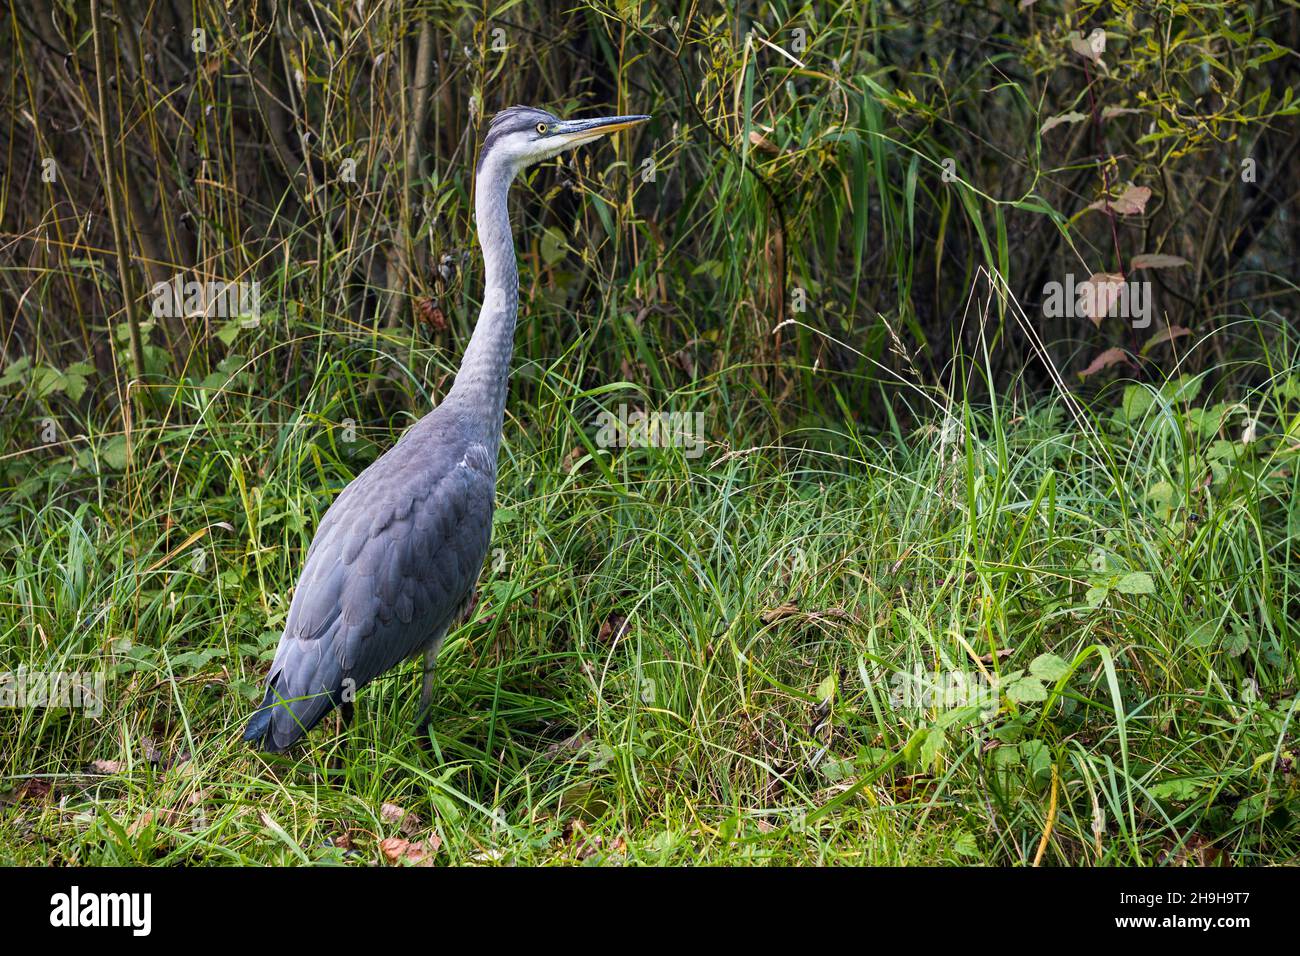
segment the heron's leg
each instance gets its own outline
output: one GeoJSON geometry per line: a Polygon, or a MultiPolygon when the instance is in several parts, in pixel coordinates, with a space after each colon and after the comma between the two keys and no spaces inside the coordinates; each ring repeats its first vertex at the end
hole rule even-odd
{"type": "Polygon", "coordinates": [[[438,646],[436,645],[426,650],[423,655],[424,667],[424,673],[420,700],[419,711],[422,716],[422,723],[427,722],[429,712],[431,707],[434,684],[435,668],[438,646]]]}

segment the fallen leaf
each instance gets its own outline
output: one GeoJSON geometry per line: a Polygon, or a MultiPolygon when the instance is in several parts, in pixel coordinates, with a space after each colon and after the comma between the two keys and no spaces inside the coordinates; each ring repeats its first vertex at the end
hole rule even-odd
{"type": "Polygon", "coordinates": [[[1171,268],[1189,265],[1188,260],[1178,256],[1162,254],[1144,254],[1134,257],[1131,263],[1131,272],[1144,268],[1158,269],[1163,268],[1171,268]]]}
{"type": "Polygon", "coordinates": [[[181,814],[174,809],[166,807],[147,811],[127,826],[127,835],[133,837],[137,835],[153,823],[170,827],[178,827],[184,822],[181,814]]]}
{"type": "Polygon", "coordinates": [[[90,763],[90,771],[93,773],[109,775],[119,773],[123,770],[123,765],[120,761],[114,760],[95,760],[90,763]]]}
{"type": "Polygon", "coordinates": [[[392,837],[384,839],[380,844],[381,852],[391,865],[403,864],[416,866],[431,866],[434,856],[441,844],[440,838],[435,835],[428,840],[412,842],[402,838],[392,837]]]}
{"type": "Polygon", "coordinates": [[[557,753],[566,750],[579,750],[589,742],[591,738],[585,732],[579,731],[574,734],[562,740],[555,741],[548,745],[546,749],[546,753],[557,753]]]}
{"type": "Polygon", "coordinates": [[[380,814],[381,820],[390,825],[398,826],[401,831],[409,836],[418,831],[421,826],[421,821],[417,814],[406,810],[398,805],[391,803],[384,803],[381,807],[380,814]]]}
{"type": "Polygon", "coordinates": [[[41,801],[49,799],[53,791],[50,783],[44,780],[32,778],[24,781],[13,789],[0,795],[0,803],[16,803],[24,800],[41,801]]]}
{"type": "Polygon", "coordinates": [[[615,613],[610,613],[602,624],[597,635],[597,641],[601,643],[617,642],[625,635],[628,629],[628,624],[625,616],[615,613]]]}
{"type": "Polygon", "coordinates": [[[1125,350],[1119,347],[1113,347],[1105,350],[1095,357],[1091,363],[1083,370],[1078,373],[1080,380],[1085,379],[1111,366],[1126,360],[1127,356],[1125,350]]]}
{"type": "Polygon", "coordinates": [[[581,445],[576,445],[570,452],[561,466],[562,470],[565,474],[570,474],[577,466],[579,462],[587,453],[585,448],[581,445]]]}

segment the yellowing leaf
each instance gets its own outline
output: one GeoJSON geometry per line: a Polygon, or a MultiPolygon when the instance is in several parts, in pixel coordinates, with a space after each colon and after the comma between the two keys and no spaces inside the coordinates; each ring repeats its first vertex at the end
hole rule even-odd
{"type": "Polygon", "coordinates": [[[1045,134],[1050,130],[1060,125],[1067,124],[1071,124],[1084,121],[1088,118],[1086,114],[1075,111],[1056,115],[1048,119],[1042,126],[1040,130],[1040,134],[1045,134]]]}
{"type": "Polygon", "coordinates": [[[1105,31],[1100,28],[1095,28],[1085,40],[1080,31],[1073,31],[1067,36],[1071,49],[1077,54],[1094,63],[1099,63],[1105,50],[1106,40],[1105,31]]]}

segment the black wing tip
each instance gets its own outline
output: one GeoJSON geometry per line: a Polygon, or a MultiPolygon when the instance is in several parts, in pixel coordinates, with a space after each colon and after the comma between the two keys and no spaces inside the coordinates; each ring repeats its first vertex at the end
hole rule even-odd
{"type": "Polygon", "coordinates": [[[322,693],[309,698],[285,700],[275,688],[268,688],[266,696],[259,708],[248,721],[242,736],[243,740],[265,752],[278,753],[285,751],[299,741],[331,711],[340,705],[344,710],[345,719],[350,722],[352,704],[344,699],[341,691],[322,693]],[[276,713],[287,715],[287,719],[275,720],[276,713]]]}
{"type": "Polygon", "coordinates": [[[283,752],[303,734],[295,719],[291,728],[292,732],[288,740],[278,740],[276,732],[276,722],[273,718],[278,708],[284,708],[292,713],[292,708],[281,697],[274,687],[268,687],[262,703],[250,718],[242,735],[242,739],[264,752],[275,753],[283,752]]]}
{"type": "Polygon", "coordinates": [[[283,752],[293,741],[281,744],[275,740],[272,723],[272,715],[276,706],[282,706],[277,703],[262,707],[250,718],[242,735],[242,739],[246,742],[265,752],[274,753],[283,752]]]}

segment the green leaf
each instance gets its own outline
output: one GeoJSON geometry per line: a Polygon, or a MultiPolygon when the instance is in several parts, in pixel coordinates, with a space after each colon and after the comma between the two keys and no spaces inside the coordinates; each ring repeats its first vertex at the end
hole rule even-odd
{"type": "Polygon", "coordinates": [[[219,329],[215,333],[217,338],[228,347],[232,344],[242,328],[238,319],[232,319],[226,323],[219,329]]]}
{"type": "Polygon", "coordinates": [[[1165,383],[1160,390],[1161,396],[1172,402],[1190,403],[1198,397],[1204,381],[1204,374],[1184,375],[1165,383]]]}
{"type": "Polygon", "coordinates": [[[125,436],[119,435],[111,438],[100,447],[99,456],[104,465],[113,470],[125,470],[128,459],[128,446],[125,436]]]}
{"type": "Polygon", "coordinates": [[[1263,793],[1251,795],[1239,802],[1233,814],[1233,820],[1240,823],[1255,822],[1263,815],[1265,808],[1268,804],[1268,795],[1263,793]]]}
{"type": "Polygon", "coordinates": [[[1250,648],[1250,640],[1245,628],[1238,625],[1234,625],[1224,641],[1224,651],[1234,657],[1243,655],[1250,648]]]}
{"type": "Polygon", "coordinates": [[[1144,572],[1131,572],[1122,576],[1115,585],[1117,591],[1124,594],[1135,595],[1154,594],[1155,590],[1154,582],[1150,575],[1144,572]]]}
{"type": "Polygon", "coordinates": [[[547,266],[552,266],[563,260],[567,253],[567,241],[564,235],[554,228],[547,228],[543,234],[540,245],[540,251],[542,259],[547,266]]]}
{"type": "Polygon", "coordinates": [[[1047,682],[1053,683],[1065,677],[1070,671],[1069,664],[1057,655],[1048,652],[1037,657],[1029,664],[1029,671],[1033,676],[1047,682]]]}
{"type": "Polygon", "coordinates": [[[1052,761],[1050,748],[1041,740],[1031,739],[1020,744],[1021,752],[1025,760],[1026,765],[1032,776],[1042,778],[1050,775],[1052,761]]]}
{"type": "Polygon", "coordinates": [[[1186,779],[1172,779],[1163,781],[1151,787],[1150,792],[1153,798],[1161,800],[1186,801],[1194,799],[1199,788],[1199,783],[1186,779]]]}
{"type": "Polygon", "coordinates": [[[932,728],[919,748],[919,762],[921,766],[929,766],[933,764],[942,749],[946,739],[943,730],[932,728]]]}
{"type": "Polygon", "coordinates": [[[824,777],[830,782],[834,783],[849,779],[854,776],[856,765],[853,759],[847,758],[831,758],[822,762],[819,768],[824,777]]]}
{"type": "Polygon", "coordinates": [[[31,379],[31,387],[37,397],[44,397],[56,392],[63,391],[66,384],[63,374],[57,369],[49,366],[38,366],[33,369],[31,379]]]}
{"type": "Polygon", "coordinates": [[[1087,605],[1094,608],[1099,607],[1104,603],[1109,594],[1109,588],[1102,586],[1088,588],[1085,599],[1087,605]]]}
{"type": "Polygon", "coordinates": [[[970,858],[974,858],[979,856],[979,852],[975,836],[965,831],[960,831],[955,836],[952,845],[952,851],[958,855],[970,858]]]}
{"type": "Polygon", "coordinates": [[[30,365],[30,360],[27,356],[22,356],[10,364],[2,376],[0,376],[0,388],[8,386],[21,381],[30,365]]]}
{"type": "Polygon", "coordinates": [[[1161,507],[1166,508],[1170,507],[1176,493],[1173,485],[1165,481],[1158,481],[1147,490],[1146,496],[1148,500],[1161,507]]]}
{"type": "Polygon", "coordinates": [[[1131,423],[1140,419],[1150,408],[1154,400],[1150,390],[1143,386],[1133,385],[1125,388],[1122,400],[1122,408],[1124,419],[1131,423]]]}
{"type": "Polygon", "coordinates": [[[991,752],[992,761],[995,767],[1004,768],[1021,764],[1021,754],[1019,745],[1012,744],[995,748],[991,752]]]}
{"type": "Polygon", "coordinates": [[[1196,647],[1205,648],[1213,646],[1218,630],[1217,621],[1206,621],[1197,625],[1188,632],[1187,639],[1188,643],[1196,647]]]}
{"type": "Polygon", "coordinates": [[[833,700],[835,696],[837,683],[835,675],[831,674],[822,680],[819,685],[816,694],[819,701],[828,702],[833,700]]]}
{"type": "Polygon", "coordinates": [[[919,728],[912,735],[904,746],[903,751],[904,760],[910,764],[915,762],[920,751],[930,732],[927,728],[919,728]]]}
{"type": "Polygon", "coordinates": [[[1018,703],[1027,703],[1046,701],[1047,693],[1042,682],[1034,677],[1025,677],[1006,687],[1006,694],[1009,699],[1018,703]]]}

